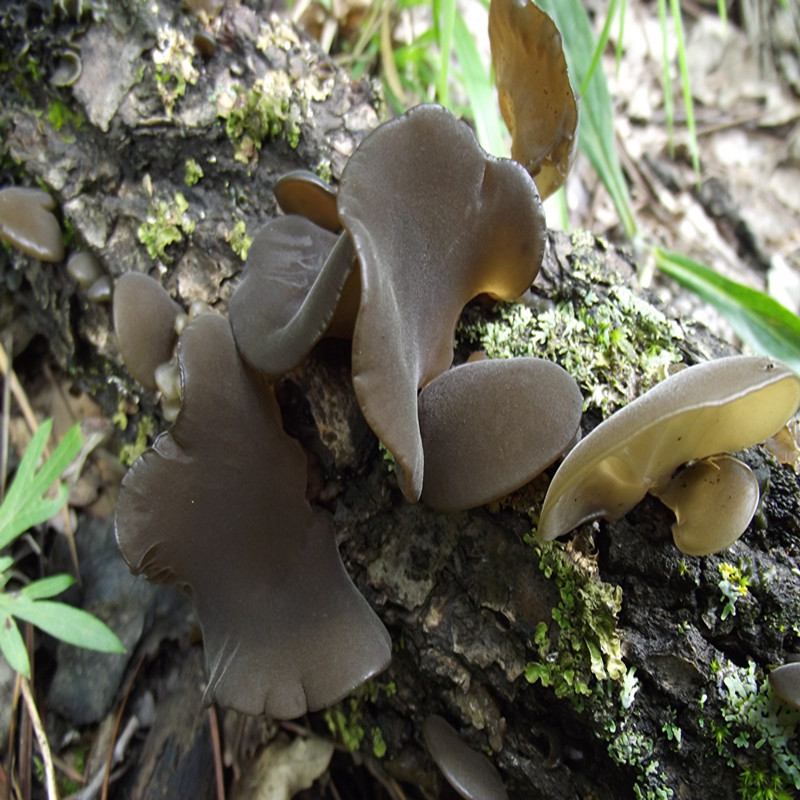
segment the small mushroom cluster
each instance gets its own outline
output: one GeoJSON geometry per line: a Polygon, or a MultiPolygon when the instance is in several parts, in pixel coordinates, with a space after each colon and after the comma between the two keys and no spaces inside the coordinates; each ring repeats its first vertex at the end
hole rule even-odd
{"type": "Polygon", "coordinates": [[[596,518],[619,519],[651,492],[677,514],[673,534],[676,546],[688,555],[707,555],[728,548],[748,527],[760,498],[755,477],[746,465],[728,455],[770,438],[788,422],[800,405],[800,378],[787,366],[764,357],[733,356],[686,368],[671,376],[604,421],[571,450],[554,475],[544,500],[537,535],[546,541],[557,538],[582,523],[596,518]]]}
{"type": "Polygon", "coordinates": [[[130,569],[155,581],[175,583],[190,596],[202,626],[209,680],[205,698],[247,712],[289,718],[330,705],[388,665],[391,645],[385,629],[348,577],[339,558],[330,514],[312,509],[305,497],[307,464],[300,444],[284,433],[271,382],[299,363],[323,335],[351,337],[353,386],[366,419],[397,459],[404,495],[439,508],[468,508],[504,495],[532,478],[561,455],[578,436],[582,399],[576,384],[559,365],[533,358],[504,362],[476,361],[451,369],[455,326],[464,305],[479,293],[512,300],[527,289],[540,267],[545,229],[539,196],[531,176],[517,162],[486,156],[467,127],[438,105],[416,107],[368,136],[347,164],[337,193],[306,173],[287,176],[277,183],[276,197],[286,214],[269,222],[252,243],[242,278],[229,303],[229,320],[215,313],[186,317],[158,282],[142,274],[123,274],[115,290],[113,316],[121,353],[132,375],[145,387],[159,390],[175,422],[125,475],[117,510],[117,540],[130,569]]]}
{"type": "MultiPolygon", "coordinates": [[[[65,255],[62,233],[58,220],[54,214],[56,203],[48,193],[40,189],[15,186],[0,188],[0,240],[9,243],[28,255],[45,262],[61,262],[65,255]]],[[[71,256],[67,263],[67,272],[85,290],[88,300],[97,303],[105,303],[111,300],[113,285],[110,277],[105,273],[95,257],[87,252],[77,252],[71,256]]]]}

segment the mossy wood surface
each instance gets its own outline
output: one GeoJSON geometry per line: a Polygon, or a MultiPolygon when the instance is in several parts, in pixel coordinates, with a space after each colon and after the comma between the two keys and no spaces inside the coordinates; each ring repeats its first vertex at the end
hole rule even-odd
{"type": "MultiPolygon", "coordinates": [[[[744,455],[762,485],[763,504],[750,530],[730,551],[708,558],[683,557],[672,545],[669,512],[649,498],[619,522],[583,527],[565,544],[540,549],[531,537],[547,480],[540,479],[502,503],[465,513],[445,514],[406,503],[354,401],[345,346],[327,342],[278,386],[286,426],[311,452],[310,494],[335,514],[345,564],[392,634],[395,659],[386,674],[330,711],[310,716],[309,726],[335,734],[402,782],[409,797],[438,796],[437,773],[421,747],[421,723],[431,712],[444,715],[497,764],[513,798],[793,797],[800,772],[793,733],[796,720],[763,689],[767,670],[800,649],[800,565],[797,476],[757,447],[744,455]]],[[[289,27],[232,0],[216,25],[217,51],[204,62],[190,44],[201,25],[176,3],[143,4],[129,0],[97,22],[89,6],[82,20],[42,15],[24,3],[10,3],[0,24],[0,45],[11,72],[0,85],[1,183],[39,183],[57,198],[70,252],[88,248],[112,276],[134,269],[158,276],[182,304],[204,299],[223,312],[242,265],[241,248],[276,211],[270,188],[284,171],[306,167],[336,178],[356,144],[379,120],[377,97],[369,83],[355,83],[289,27]],[[48,84],[59,50],[69,47],[80,53],[84,72],[70,89],[48,84]]],[[[480,347],[495,356],[541,353],[557,359],[577,377],[586,398],[584,431],[659,378],[673,361],[713,358],[731,351],[702,330],[684,328],[648,303],[628,258],[589,236],[553,234],[540,278],[522,306],[498,309],[476,302],[467,309],[458,332],[457,359],[480,347]]],[[[98,398],[110,417],[124,408],[131,422],[119,443],[163,426],[150,399],[125,375],[114,343],[108,306],[92,305],[63,269],[2,248],[0,258],[3,326],[11,325],[20,348],[35,334],[45,337],[57,362],[98,398]]],[[[135,796],[155,796],[140,785],[135,796]]]]}

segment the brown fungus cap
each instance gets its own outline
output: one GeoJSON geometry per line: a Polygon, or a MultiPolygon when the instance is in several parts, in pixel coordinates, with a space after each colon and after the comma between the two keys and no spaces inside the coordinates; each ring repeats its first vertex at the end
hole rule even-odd
{"type": "Polygon", "coordinates": [[[129,272],[122,275],[117,282],[113,295],[113,320],[119,348],[124,362],[132,377],[143,386],[153,391],[157,388],[154,375],[157,366],[172,359],[176,338],[175,319],[181,311],[180,307],[156,280],[142,273],[129,272]]]}
{"type": "Polygon", "coordinates": [[[12,186],[0,189],[0,239],[9,243],[30,255],[43,261],[58,262],[64,258],[64,250],[61,230],[56,217],[51,213],[56,204],[49,194],[39,189],[12,186]]]}
{"type": "Polygon", "coordinates": [[[229,311],[235,339],[242,356],[254,367],[271,377],[278,377],[299,363],[326,331],[332,320],[346,283],[355,266],[355,254],[347,234],[336,235],[299,216],[292,215],[272,219],[257,235],[250,246],[241,282],[231,297],[229,311]]]}
{"type": "Polygon", "coordinates": [[[202,628],[208,677],[205,699],[247,713],[289,719],[333,704],[386,667],[390,659],[390,641],[385,628],[348,577],[338,554],[330,514],[313,511],[305,499],[307,461],[300,444],[284,433],[274,393],[238,357],[228,321],[219,315],[202,314],[186,325],[177,347],[182,379],[182,409],[170,432],[161,435],[125,476],[117,508],[116,533],[121,552],[134,573],[144,573],[151,581],[176,584],[192,599],[202,628]]]}
{"type": "Polygon", "coordinates": [[[276,201],[283,212],[288,215],[300,215],[331,232],[338,233],[342,227],[338,214],[336,192],[325,182],[314,173],[304,170],[296,170],[288,173],[279,178],[274,187],[276,201]]]}
{"type": "Polygon", "coordinates": [[[499,773],[485,755],[474,750],[466,744],[455,729],[440,716],[430,715],[423,724],[423,734],[428,751],[451,786],[466,800],[507,800],[508,796],[499,773]]]}
{"type": "Polygon", "coordinates": [[[582,397],[578,386],[568,373],[555,363],[537,357],[474,361],[451,369],[427,384],[419,394],[419,413],[424,455],[424,476],[421,500],[433,508],[451,510],[471,508],[502,497],[531,480],[565,452],[579,432],[582,408],[582,397]]]}
{"type": "Polygon", "coordinates": [[[746,530],[756,511],[760,495],[757,481],[751,469],[733,456],[721,455],[694,462],[676,474],[662,490],[650,490],[676,515],[676,523],[671,527],[676,547],[683,553],[693,556],[704,556],[719,552],[731,546],[746,530]]]}
{"type": "Polygon", "coordinates": [[[401,471],[401,489],[410,501],[419,499],[423,477],[423,454],[417,411],[417,391],[452,363],[454,329],[465,303],[484,292],[496,299],[514,300],[528,288],[538,272],[544,249],[545,223],[536,185],[518,162],[488,156],[478,144],[471,130],[439,105],[421,105],[368,134],[344,168],[338,195],[339,216],[354,241],[362,283],[361,301],[353,337],[353,381],[359,404],[370,426],[396,459],[401,471]]]}
{"type": "Polygon", "coordinates": [[[796,709],[800,710],[800,662],[787,663],[773,670],[769,676],[769,683],[772,690],[779,698],[796,709]]]}
{"type": "Polygon", "coordinates": [[[578,106],[569,81],[560,33],[548,15],[529,0],[491,0],[489,17],[489,33],[496,85],[501,112],[512,137],[512,157],[524,165],[534,177],[542,198],[546,198],[563,184],[573,162],[577,144],[578,106]]]}
{"type": "Polygon", "coordinates": [[[704,363],[676,373],[607,419],[591,432],[567,455],[552,479],[541,512],[537,535],[544,540],[553,540],[582,523],[600,517],[617,520],[637,504],[648,491],[662,491],[680,464],[744,449],[770,437],[786,423],[800,405],[800,378],[787,366],[764,357],[734,356],[704,363]]]}

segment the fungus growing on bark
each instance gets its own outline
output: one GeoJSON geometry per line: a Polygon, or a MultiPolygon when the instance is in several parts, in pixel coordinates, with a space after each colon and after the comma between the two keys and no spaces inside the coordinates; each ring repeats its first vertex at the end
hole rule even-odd
{"type": "Polygon", "coordinates": [[[779,698],[796,709],[800,710],[800,662],[791,662],[778,667],[771,672],[769,676],[769,683],[772,690],[779,698]]]}
{"type": "Polygon", "coordinates": [[[192,600],[202,628],[208,677],[205,699],[248,713],[287,719],[331,705],[388,666],[391,646],[387,631],[347,575],[338,554],[330,514],[312,510],[305,498],[307,463],[301,446],[283,431],[278,407],[271,389],[239,359],[228,320],[214,314],[202,314],[188,323],[177,346],[182,380],[182,407],[176,423],[130,469],[123,482],[117,509],[116,531],[119,547],[133,573],[144,573],[151,581],[177,584],[192,600]]]}
{"type": "Polygon", "coordinates": [[[489,15],[489,34],[498,98],[502,115],[512,137],[512,156],[526,167],[534,178],[542,198],[546,198],[563,184],[573,161],[577,144],[578,107],[569,80],[560,33],[550,17],[529,0],[491,0],[489,15]]]}
{"type": "Polygon", "coordinates": [[[121,355],[126,366],[132,377],[143,386],[151,390],[156,390],[155,371],[158,366],[172,358],[176,339],[175,319],[182,310],[157,281],[142,273],[127,272],[119,278],[113,296],[113,322],[121,355]]]}
{"type": "Polygon", "coordinates": [[[800,378],[784,364],[762,357],[734,356],[687,368],[670,377],[601,423],[567,455],[552,479],[541,512],[537,535],[544,540],[553,540],[582,523],[600,517],[611,520],[621,518],[649,492],[657,495],[665,488],[678,467],[689,462],[744,449],[770,437],[786,423],[800,405],[800,378]]]}
{"type": "Polygon", "coordinates": [[[423,724],[423,734],[428,751],[450,785],[466,800],[507,800],[508,796],[499,773],[485,755],[474,750],[465,743],[456,730],[440,716],[432,715],[427,718],[423,724]]]}
{"type": "Polygon", "coordinates": [[[104,274],[101,266],[95,257],[90,253],[86,251],[81,251],[71,256],[68,261],[66,267],[69,274],[83,288],[87,289],[104,274]]]}
{"type": "Polygon", "coordinates": [[[579,433],[583,398],[576,383],[566,371],[553,362],[535,358],[516,358],[474,361],[451,369],[428,383],[419,394],[419,415],[424,457],[424,475],[421,499],[431,507],[444,510],[466,509],[487,503],[508,494],[531,480],[564,453],[579,433]]]}
{"type": "Polygon", "coordinates": [[[345,285],[355,266],[355,255],[349,238],[345,233],[337,236],[303,217],[292,215],[273,219],[257,235],[250,246],[241,282],[231,297],[229,311],[237,347],[249,363],[269,376],[278,377],[299,363],[331,325],[345,285]]]}
{"type": "Polygon", "coordinates": [[[337,209],[337,196],[335,191],[325,182],[314,173],[304,170],[296,170],[288,173],[279,178],[274,187],[275,198],[282,211],[288,215],[300,215],[331,232],[338,233],[342,228],[337,209]]]}
{"type": "Polygon", "coordinates": [[[0,239],[9,243],[30,255],[43,261],[56,262],[63,260],[64,252],[61,229],[55,216],[51,213],[55,206],[55,202],[49,194],[39,189],[12,186],[0,189],[0,239]]]}
{"type": "Polygon", "coordinates": [[[722,455],[694,462],[676,474],[662,490],[650,491],[675,513],[676,523],[672,525],[674,543],[681,552],[694,556],[703,556],[722,551],[734,543],[744,532],[755,514],[759,499],[758,483],[751,469],[745,464],[732,456],[722,455]]]}
{"type": "Polygon", "coordinates": [[[339,217],[354,242],[361,278],[360,304],[353,334],[352,369],[355,392],[366,421],[396,459],[402,491],[411,502],[419,499],[423,477],[423,452],[417,409],[418,389],[451,366],[455,325],[466,302],[483,292],[497,299],[514,300],[528,288],[539,270],[543,252],[545,227],[539,196],[534,183],[518,162],[490,157],[479,146],[471,130],[439,105],[422,105],[368,134],[344,168],[338,194],[339,217]]]}

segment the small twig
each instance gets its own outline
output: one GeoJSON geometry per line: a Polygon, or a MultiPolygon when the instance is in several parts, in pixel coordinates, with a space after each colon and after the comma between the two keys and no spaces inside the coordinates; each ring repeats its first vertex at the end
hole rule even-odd
{"type": "Polygon", "coordinates": [[[8,459],[9,437],[10,409],[10,381],[4,371],[3,374],[2,411],[2,427],[0,430],[0,500],[1,502],[5,494],[5,484],[8,459]]]}
{"type": "Polygon", "coordinates": [[[20,684],[22,694],[42,756],[44,767],[48,800],[59,800],[51,752],[48,741],[32,696],[28,678],[22,677],[20,684]]]}
{"type": "MultiPolygon", "coordinates": [[[[124,759],[126,749],[132,737],[140,727],[140,722],[136,716],[132,716],[128,721],[124,729],[120,735],[110,755],[109,764],[115,765],[124,759]]],[[[90,780],[83,789],[64,800],[93,800],[107,785],[106,781],[107,775],[106,770],[108,766],[104,765],[98,768],[90,780]]]]}
{"type": "Polygon", "coordinates": [[[20,408],[22,413],[31,432],[34,433],[38,428],[38,423],[28,400],[27,396],[18,379],[11,365],[5,350],[0,343],[0,373],[6,377],[9,383],[11,392],[20,408]]]}
{"type": "Polygon", "coordinates": [[[208,715],[214,758],[217,800],[225,800],[225,792],[223,766],[218,720],[215,708],[212,704],[208,710],[208,715]]]}
{"type": "MultiPolygon", "coordinates": [[[[111,740],[113,745],[116,739],[121,723],[123,713],[125,709],[134,685],[134,683],[145,660],[146,656],[144,653],[138,661],[129,680],[118,711],[114,729],[111,740]]],[[[121,759],[124,754],[124,747],[116,761],[113,759],[117,757],[118,747],[114,746],[109,753],[105,767],[101,798],[107,800],[108,794],[108,790],[112,767],[121,759]]],[[[132,719],[136,720],[136,728],[140,723],[134,716],[132,719]]],[[[126,730],[131,724],[129,720],[126,730]]],[[[130,734],[132,736],[135,729],[130,734]]]]}

